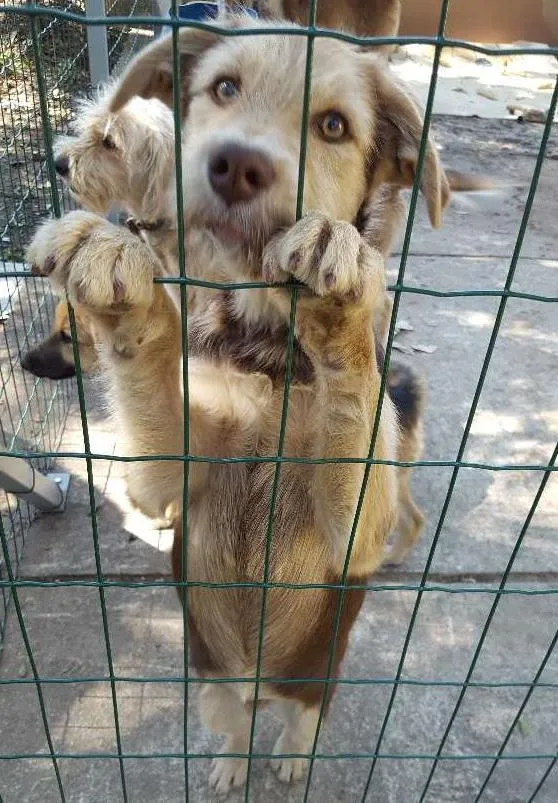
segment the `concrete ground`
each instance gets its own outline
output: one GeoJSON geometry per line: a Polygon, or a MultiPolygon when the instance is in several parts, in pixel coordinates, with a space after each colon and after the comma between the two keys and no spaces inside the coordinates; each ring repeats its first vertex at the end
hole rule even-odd
{"type": "MultiPolygon", "coordinates": [[[[375,803],[412,803],[419,800],[437,749],[457,699],[466,674],[495,595],[481,591],[499,583],[542,476],[540,471],[461,469],[432,564],[431,589],[423,595],[397,693],[367,798],[375,803]]],[[[556,632],[558,577],[558,476],[552,475],[511,572],[505,594],[498,605],[471,680],[477,684],[467,690],[425,799],[430,803],[463,803],[473,801],[509,728],[556,632]]],[[[137,803],[184,800],[184,763],[173,756],[183,748],[182,614],[172,588],[111,588],[105,594],[114,673],[126,679],[117,683],[122,746],[129,801],[137,803]],[[137,758],[150,753],[172,757],[137,758]]],[[[403,587],[419,583],[448,487],[451,467],[416,468],[412,490],[427,516],[425,535],[404,566],[381,573],[374,580],[390,589],[369,591],[343,669],[344,679],[378,681],[374,684],[347,683],[339,688],[318,745],[319,754],[337,757],[316,760],[309,800],[324,803],[361,800],[372,759],[345,755],[374,753],[417,593],[403,587]]],[[[122,800],[118,761],[101,757],[116,750],[110,684],[88,679],[107,676],[108,666],[97,589],[63,587],[21,589],[20,599],[39,674],[66,681],[42,686],[55,749],[64,753],[99,753],[101,758],[61,758],[60,769],[67,800],[83,803],[122,800]]],[[[431,232],[421,205],[405,275],[406,285],[441,290],[500,289],[505,280],[542,128],[509,121],[440,117],[434,121],[445,165],[503,176],[511,185],[504,195],[478,206],[459,201],[449,209],[443,230],[431,232]]],[[[491,464],[540,465],[548,461],[558,437],[558,386],[555,379],[558,317],[556,303],[509,299],[464,459],[491,464]]],[[[397,336],[398,354],[423,373],[428,389],[425,459],[454,461],[500,299],[493,297],[440,298],[410,293],[402,297],[399,317],[413,328],[397,336]]],[[[491,803],[517,803],[530,799],[557,749],[558,650],[548,661],[540,678],[546,684],[534,691],[482,798],[491,803]]],[[[157,579],[167,577],[169,533],[158,533],[125,513],[119,464],[99,461],[94,466],[102,570],[113,580],[157,579]]],[[[73,475],[66,513],[37,519],[28,538],[22,576],[37,579],[90,579],[96,575],[84,462],[67,459],[58,464],[73,475]]],[[[16,617],[12,615],[0,676],[21,682],[0,687],[0,752],[30,754],[47,750],[35,692],[16,617]]],[[[558,286],[556,219],[558,142],[553,137],[513,287],[521,291],[556,297],[558,286]]],[[[4,803],[49,803],[60,799],[49,760],[24,758],[0,763],[0,790],[4,803]]],[[[262,760],[254,759],[250,799],[259,803],[302,801],[305,785],[284,788],[262,760]]],[[[92,451],[112,454],[118,447],[111,422],[89,384],[87,390],[92,451]]],[[[219,743],[201,728],[195,707],[197,684],[191,684],[188,708],[188,749],[196,755],[214,751],[219,743]]],[[[189,761],[190,801],[212,801],[206,783],[208,759],[189,761]]],[[[265,711],[258,716],[256,751],[269,752],[279,725],[265,711]]],[[[74,407],[61,448],[83,449],[79,417],[74,407]]],[[[540,803],[558,800],[558,769],[553,770],[535,799],[540,803]]],[[[398,256],[390,264],[390,281],[395,280],[398,256]]]]}

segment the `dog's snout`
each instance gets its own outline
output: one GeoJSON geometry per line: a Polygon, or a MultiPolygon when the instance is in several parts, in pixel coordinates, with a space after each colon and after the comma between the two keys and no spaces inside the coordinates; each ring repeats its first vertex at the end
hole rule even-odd
{"type": "Polygon", "coordinates": [[[72,363],[65,360],[62,354],[47,341],[36,349],[30,351],[22,356],[20,365],[23,369],[37,377],[42,378],[48,378],[57,380],[71,377],[75,375],[75,367],[72,363]]]}
{"type": "Polygon", "coordinates": [[[55,159],[54,165],[57,172],[60,176],[65,177],[69,174],[69,157],[66,155],[61,155],[55,159]]]}
{"type": "Polygon", "coordinates": [[[33,372],[33,357],[32,352],[27,352],[21,359],[21,367],[25,370],[29,372],[33,372]]]}
{"type": "Polygon", "coordinates": [[[256,196],[270,187],[275,178],[275,171],[271,160],[263,152],[250,148],[229,144],[218,149],[210,158],[208,168],[209,180],[213,189],[229,206],[239,202],[253,200],[256,196]]]}

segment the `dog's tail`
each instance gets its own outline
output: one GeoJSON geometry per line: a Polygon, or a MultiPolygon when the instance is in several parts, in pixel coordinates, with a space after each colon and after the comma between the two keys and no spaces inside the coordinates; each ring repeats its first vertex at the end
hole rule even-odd
{"type": "Polygon", "coordinates": [[[388,393],[396,408],[398,421],[403,432],[407,434],[415,429],[422,416],[425,399],[425,391],[423,382],[420,376],[408,365],[397,361],[391,361],[388,374],[387,385],[388,393]]]}
{"type": "Polygon", "coordinates": [[[470,174],[450,169],[445,169],[445,173],[451,190],[454,192],[471,192],[491,190],[502,188],[503,184],[487,176],[470,174]]]}
{"type": "Polygon", "coordinates": [[[513,184],[508,182],[485,175],[465,173],[451,169],[445,169],[446,177],[452,193],[451,202],[456,206],[465,210],[478,211],[488,211],[502,204],[513,192],[513,184]]]}

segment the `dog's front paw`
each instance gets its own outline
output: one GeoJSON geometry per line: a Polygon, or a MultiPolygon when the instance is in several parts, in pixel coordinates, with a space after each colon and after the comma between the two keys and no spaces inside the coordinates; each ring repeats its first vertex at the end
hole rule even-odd
{"type": "Polygon", "coordinates": [[[117,227],[100,217],[88,212],[79,211],[70,213],[61,219],[48,221],[39,228],[27,250],[27,259],[36,275],[48,276],[54,289],[58,292],[67,291],[70,301],[98,310],[115,311],[132,307],[149,307],[153,296],[153,263],[145,246],[138,238],[122,227],[117,227]]]}
{"type": "Polygon", "coordinates": [[[331,219],[321,213],[311,212],[287,230],[275,235],[265,248],[263,260],[263,274],[266,281],[282,281],[286,275],[290,275],[302,282],[318,296],[332,296],[347,300],[359,301],[372,282],[384,286],[384,267],[381,255],[369,247],[352,224],[331,219]]]}

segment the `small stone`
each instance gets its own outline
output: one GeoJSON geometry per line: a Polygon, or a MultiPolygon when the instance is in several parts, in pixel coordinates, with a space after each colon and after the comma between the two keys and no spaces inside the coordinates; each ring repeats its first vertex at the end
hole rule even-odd
{"type": "Polygon", "coordinates": [[[22,661],[18,668],[17,673],[17,677],[22,678],[26,678],[29,674],[29,668],[26,661],[22,661]]]}

